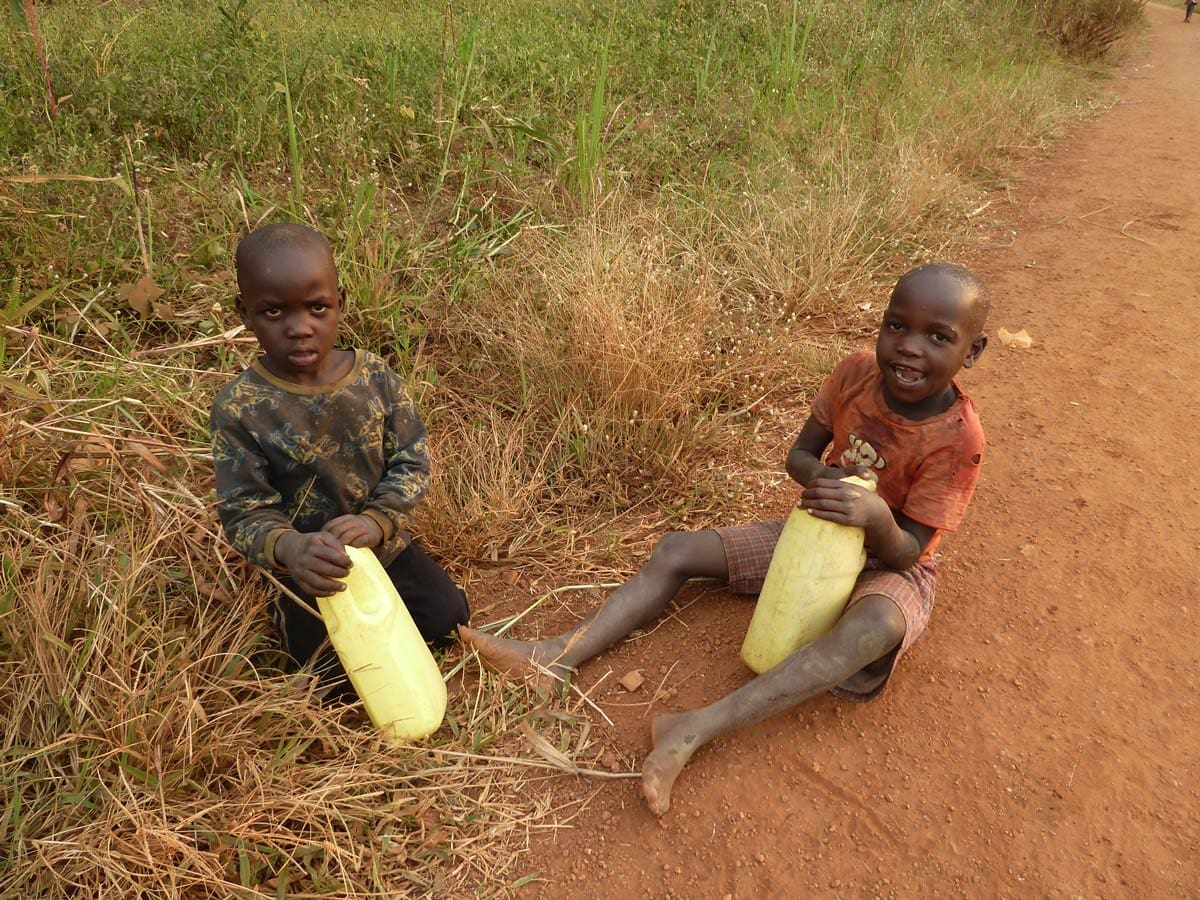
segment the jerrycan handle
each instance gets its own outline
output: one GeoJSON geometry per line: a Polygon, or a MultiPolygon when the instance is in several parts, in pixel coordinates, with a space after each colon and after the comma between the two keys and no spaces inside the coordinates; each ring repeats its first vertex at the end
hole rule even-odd
{"type": "Polygon", "coordinates": [[[347,590],[339,593],[346,595],[347,602],[351,602],[356,606],[361,617],[370,620],[380,619],[387,613],[389,605],[386,598],[381,591],[376,590],[360,591],[353,591],[347,590]]]}
{"type": "Polygon", "coordinates": [[[397,609],[397,605],[402,603],[389,577],[373,552],[368,549],[353,548],[348,546],[347,550],[354,561],[349,573],[344,580],[345,588],[327,597],[324,614],[327,628],[332,633],[338,624],[351,628],[382,626],[397,609]]]}

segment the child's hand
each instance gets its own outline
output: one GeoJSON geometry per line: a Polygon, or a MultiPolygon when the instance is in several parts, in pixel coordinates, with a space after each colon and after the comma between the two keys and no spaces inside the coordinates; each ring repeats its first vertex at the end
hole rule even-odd
{"type": "Polygon", "coordinates": [[[840,479],[855,473],[838,467],[823,465],[813,471],[805,487],[813,484],[818,480],[840,479]]]}
{"type": "Polygon", "coordinates": [[[855,476],[874,483],[878,483],[878,472],[866,466],[859,465],[847,467],[842,469],[843,474],[833,477],[843,478],[849,476],[855,476]]]}
{"type": "Polygon", "coordinates": [[[293,532],[282,535],[275,545],[275,556],[278,562],[286,567],[290,576],[303,591],[313,596],[328,596],[344,589],[344,584],[333,579],[343,578],[349,573],[351,562],[343,547],[343,542],[333,535],[325,531],[307,533],[293,532]]]}
{"type": "Polygon", "coordinates": [[[839,480],[851,476],[856,476],[862,479],[874,482],[878,481],[878,475],[866,466],[856,465],[847,467],[841,467],[823,466],[821,470],[817,472],[809,483],[810,486],[818,479],[839,480]]]}
{"type": "Polygon", "coordinates": [[[377,521],[368,515],[344,515],[331,520],[324,526],[323,530],[339,539],[343,544],[363,548],[373,548],[379,545],[383,539],[383,533],[377,521]]]}
{"type": "Polygon", "coordinates": [[[873,492],[843,481],[831,478],[817,478],[804,490],[797,505],[816,517],[841,524],[872,529],[880,524],[884,515],[891,521],[891,512],[885,501],[873,492]]]}

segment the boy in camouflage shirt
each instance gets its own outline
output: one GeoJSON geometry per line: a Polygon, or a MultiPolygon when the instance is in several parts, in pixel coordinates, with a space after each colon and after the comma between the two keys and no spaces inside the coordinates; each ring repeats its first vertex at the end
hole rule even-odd
{"type": "Polygon", "coordinates": [[[349,690],[336,655],[327,647],[325,626],[312,612],[313,598],[338,593],[351,564],[343,546],[371,547],[382,562],[426,641],[442,641],[470,616],[465,595],[406,531],[407,517],[429,486],[429,465],[424,424],[399,380],[382,359],[369,351],[334,348],[345,305],[329,243],[320,233],[299,224],[281,223],[260,227],[240,241],[236,256],[239,316],[258,339],[263,355],[215,396],[210,419],[220,521],[233,546],[254,564],[278,571],[289,590],[305,602],[283,593],[274,603],[273,618],[287,653],[300,665],[311,661],[324,682],[349,690]]]}

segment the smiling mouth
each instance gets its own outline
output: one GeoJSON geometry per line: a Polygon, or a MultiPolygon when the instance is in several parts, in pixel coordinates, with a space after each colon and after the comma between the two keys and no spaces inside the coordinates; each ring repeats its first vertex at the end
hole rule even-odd
{"type": "Polygon", "coordinates": [[[924,379],[923,373],[917,369],[897,364],[891,367],[892,371],[896,378],[901,384],[910,386],[918,384],[924,379]]]}

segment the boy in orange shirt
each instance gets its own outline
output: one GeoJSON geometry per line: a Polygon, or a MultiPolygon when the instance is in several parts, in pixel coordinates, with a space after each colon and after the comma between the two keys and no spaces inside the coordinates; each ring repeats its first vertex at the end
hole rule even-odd
{"type": "MultiPolygon", "coordinates": [[[[864,702],[877,696],[887,684],[897,660],[922,635],[931,613],[937,569],[933,554],[943,532],[956,531],[975,487],[984,450],[984,437],[973,402],[952,380],[961,368],[972,366],[988,344],[983,329],[989,305],[987,289],[973,273],[959,266],[932,263],[904,274],[893,288],[873,350],[853,353],[839,364],[820,391],[785,463],[789,475],[805,488],[797,505],[821,519],[865,528],[868,559],[846,609],[832,630],[726,697],[698,710],[656,717],[652,724],[653,750],[643,766],[642,789],[652,811],[661,816],[669,807],[672,784],[696,750],[719,735],[778,713],[824,691],[864,702]],[[877,479],[876,493],[839,480],[850,473],[877,479]]],[[[647,565],[574,629],[538,642],[507,640],[464,627],[459,632],[495,668],[515,674],[542,666],[559,677],[659,616],[688,578],[707,577],[725,580],[736,593],[758,594],[784,522],[762,522],[736,527],[663,536],[647,565]]]]}

